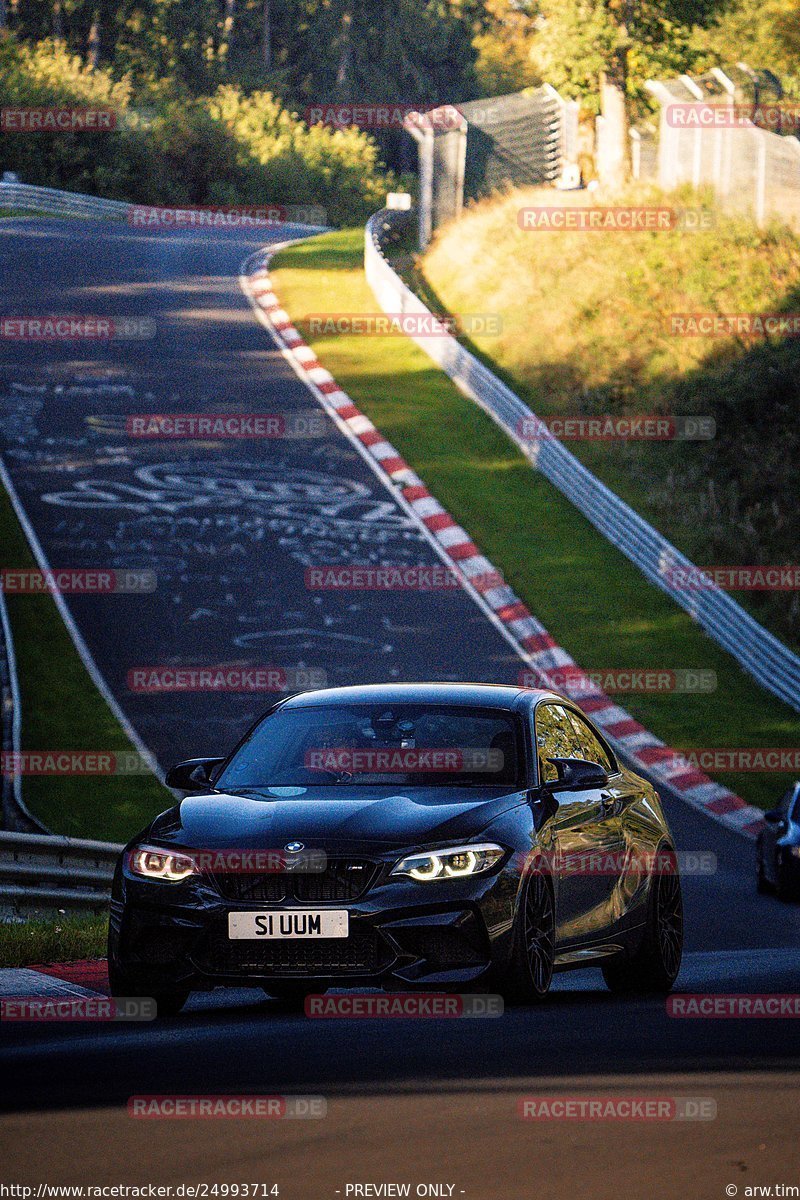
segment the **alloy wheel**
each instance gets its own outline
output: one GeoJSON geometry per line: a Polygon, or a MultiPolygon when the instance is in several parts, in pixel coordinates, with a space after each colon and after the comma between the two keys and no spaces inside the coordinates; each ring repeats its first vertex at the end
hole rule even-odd
{"type": "Polygon", "coordinates": [[[524,927],[525,944],[532,983],[537,994],[544,995],[550,986],[553,970],[555,938],[555,928],[553,895],[546,876],[540,871],[536,871],[531,877],[525,898],[524,927]]]}
{"type": "Polygon", "coordinates": [[[681,892],[677,871],[667,871],[659,875],[657,889],[657,906],[656,917],[660,951],[664,968],[668,975],[673,977],[677,976],[681,960],[683,933],[683,916],[681,892]]]}

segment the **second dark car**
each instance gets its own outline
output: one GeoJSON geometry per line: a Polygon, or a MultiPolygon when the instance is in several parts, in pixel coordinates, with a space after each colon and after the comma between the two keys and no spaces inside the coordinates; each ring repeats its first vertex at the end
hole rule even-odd
{"type": "Polygon", "coordinates": [[[188,795],[127,845],[115,875],[111,911],[108,967],[114,995],[155,995],[162,1013],[179,1009],[190,991],[223,985],[263,987],[270,995],[297,997],[343,984],[445,990],[493,988],[522,1003],[544,998],[554,971],[597,965],[612,991],[668,992],[680,968],[683,933],[682,899],[674,848],[657,793],[649,782],[621,766],[605,739],[580,710],[556,693],[482,684],[364,685],[306,693],[280,701],[254,726],[229,756],[192,760],[170,771],[167,784],[188,795]]]}
{"type": "Polygon", "coordinates": [[[774,810],[765,813],[765,824],[757,839],[757,886],[760,893],[773,892],[781,899],[795,899],[800,897],[800,780],[788,788],[774,810]]]}

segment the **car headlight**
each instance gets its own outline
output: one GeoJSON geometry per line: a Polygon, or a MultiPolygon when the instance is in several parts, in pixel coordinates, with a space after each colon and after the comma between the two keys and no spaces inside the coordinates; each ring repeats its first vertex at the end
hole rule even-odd
{"type": "Polygon", "coordinates": [[[195,863],[189,855],[169,852],[161,849],[147,846],[140,846],[130,852],[128,862],[129,869],[133,874],[144,878],[169,882],[179,882],[196,873],[195,863]]]}
{"type": "Polygon", "coordinates": [[[467,845],[410,855],[398,862],[391,872],[391,876],[407,876],[417,881],[425,882],[435,880],[464,878],[488,871],[506,854],[503,848],[494,844],[483,844],[479,845],[467,845]]]}

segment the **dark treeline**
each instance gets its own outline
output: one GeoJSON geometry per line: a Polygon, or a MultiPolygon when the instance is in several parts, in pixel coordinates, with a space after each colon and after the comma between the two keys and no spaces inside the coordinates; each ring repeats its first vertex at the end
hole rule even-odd
{"type": "Polygon", "coordinates": [[[196,95],[207,93],[221,83],[232,82],[244,88],[269,88],[295,105],[371,98],[375,100],[448,101],[478,95],[475,38],[492,27],[492,7],[481,0],[436,0],[428,4],[413,0],[117,0],[6,0],[7,27],[23,40],[57,39],[95,65],[130,75],[137,83],[164,78],[196,95]]]}
{"type": "MultiPolygon", "coordinates": [[[[388,187],[411,186],[415,154],[410,138],[398,132],[309,126],[304,117],[312,106],[348,102],[428,106],[514,91],[548,80],[566,95],[581,98],[587,118],[607,104],[624,118],[625,107],[640,116],[651,102],[643,81],[741,59],[779,72],[790,95],[800,95],[800,0],[602,0],[0,0],[0,104],[114,103],[122,114],[117,137],[101,142],[100,135],[74,134],[0,138],[0,168],[20,170],[29,180],[151,201],[207,202],[268,196],[275,202],[324,204],[334,221],[361,216],[388,187]]],[[[618,121],[620,141],[625,141],[625,119],[618,121]]]]}

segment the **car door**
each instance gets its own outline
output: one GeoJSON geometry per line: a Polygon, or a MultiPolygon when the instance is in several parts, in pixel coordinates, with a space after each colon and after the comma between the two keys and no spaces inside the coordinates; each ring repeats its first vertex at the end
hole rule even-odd
{"type": "Polygon", "coordinates": [[[619,865],[609,898],[611,922],[621,928],[628,924],[628,914],[635,923],[641,922],[641,888],[648,886],[648,877],[652,870],[652,854],[653,848],[650,831],[643,837],[641,827],[627,815],[631,806],[647,797],[647,788],[636,776],[621,770],[613,753],[582,713],[568,706],[567,713],[577,735],[583,758],[593,762],[599,762],[607,772],[608,781],[602,792],[607,824],[618,839],[615,860],[619,865]]]}
{"type": "MultiPolygon", "coordinates": [[[[604,938],[618,919],[614,898],[616,885],[615,862],[622,856],[625,846],[620,820],[606,788],[599,788],[556,793],[557,810],[542,831],[541,844],[552,867],[557,895],[557,938],[560,948],[580,946],[604,938]]],[[[616,765],[599,743],[594,747],[589,743],[590,728],[582,729],[572,718],[580,719],[565,706],[546,700],[537,707],[534,718],[540,785],[557,780],[557,771],[547,760],[554,757],[574,757],[598,762],[607,769],[616,770],[616,765]]]]}

